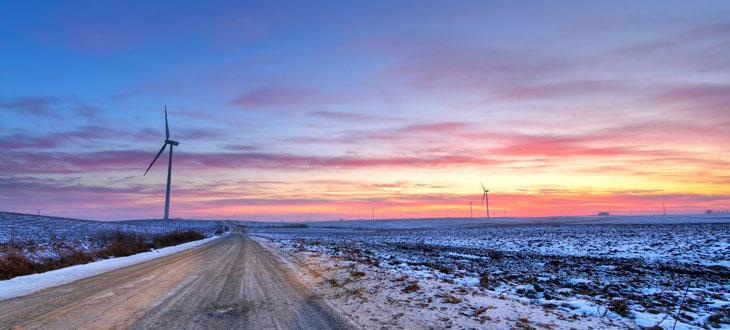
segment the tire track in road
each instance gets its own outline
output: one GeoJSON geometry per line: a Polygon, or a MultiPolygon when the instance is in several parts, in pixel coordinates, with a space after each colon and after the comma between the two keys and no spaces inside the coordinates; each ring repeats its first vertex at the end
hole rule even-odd
{"type": "Polygon", "coordinates": [[[297,276],[287,269],[277,257],[241,232],[236,231],[225,237],[186,251],[98,275],[21,297],[0,301],[0,328],[49,329],[131,328],[198,329],[224,328],[251,329],[334,329],[353,328],[349,320],[339,315],[305,286],[297,276]]]}

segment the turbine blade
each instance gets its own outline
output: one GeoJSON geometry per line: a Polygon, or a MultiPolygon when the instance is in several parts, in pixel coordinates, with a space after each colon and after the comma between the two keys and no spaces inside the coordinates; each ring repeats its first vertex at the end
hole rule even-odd
{"type": "Polygon", "coordinates": [[[484,191],[485,190],[487,189],[485,187],[482,182],[481,185],[484,191]]]}
{"type": "Polygon", "coordinates": [[[164,143],[162,147],[149,166],[145,172],[144,175],[146,175],[155,162],[159,157],[165,149],[167,145],[167,143],[164,143]]]}
{"type": "Polygon", "coordinates": [[[483,203],[486,197],[486,192],[485,192],[482,197],[481,203],[482,201],[483,203]]]}
{"type": "Polygon", "coordinates": [[[170,136],[169,131],[167,115],[167,113],[166,104],[164,107],[165,117],[165,121],[166,135],[166,139],[169,139],[170,136]]]}

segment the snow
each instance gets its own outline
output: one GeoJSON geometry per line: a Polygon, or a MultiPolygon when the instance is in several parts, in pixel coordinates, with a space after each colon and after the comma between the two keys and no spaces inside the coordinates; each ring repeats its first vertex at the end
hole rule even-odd
{"type": "Polygon", "coordinates": [[[210,236],[221,222],[217,221],[193,220],[170,220],[166,221],[158,220],[105,221],[98,221],[74,219],[6,212],[0,212],[0,243],[19,242],[51,243],[57,241],[86,243],[91,242],[100,235],[106,233],[120,231],[144,234],[159,234],[169,232],[174,230],[193,229],[210,236]]]}
{"type": "Polygon", "coordinates": [[[283,222],[277,223],[273,222],[239,221],[239,223],[247,227],[260,229],[265,228],[284,228],[296,226],[305,226],[310,228],[327,229],[417,229],[477,225],[489,224],[496,225],[525,224],[539,224],[543,225],[562,224],[685,224],[692,223],[697,224],[726,223],[730,222],[730,216],[726,214],[691,214],[687,215],[665,215],[625,216],[612,216],[608,217],[588,216],[540,217],[513,217],[501,218],[495,217],[490,219],[482,218],[429,218],[407,219],[363,220],[331,221],[296,222],[297,223],[283,222]]]}
{"type": "Polygon", "coordinates": [[[78,265],[42,273],[12,278],[11,280],[0,281],[0,300],[8,299],[25,295],[48,288],[72,282],[106,272],[161,257],[169,255],[201,245],[216,239],[221,236],[215,236],[209,238],[151,251],[124,257],[106,259],[86,264],[78,265]]]}
{"type": "MultiPolygon", "coordinates": [[[[690,291],[682,313],[678,317],[677,328],[686,328],[728,325],[727,313],[730,309],[730,286],[726,279],[730,274],[730,217],[696,215],[692,216],[539,218],[525,219],[493,219],[488,223],[483,219],[441,219],[308,223],[304,226],[249,226],[252,235],[270,240],[291,251],[303,250],[392,272],[422,282],[445,282],[496,294],[509,299],[581,316],[597,315],[607,319],[630,321],[638,326],[651,323],[657,314],[664,318],[666,311],[676,309],[686,289],[690,291]],[[613,298],[627,299],[629,312],[622,316],[611,311],[613,298]],[[479,281],[485,275],[485,285],[479,281]]],[[[664,322],[675,322],[673,314],[664,322]]]]}
{"type": "Polygon", "coordinates": [[[449,279],[430,272],[409,270],[405,267],[380,267],[376,265],[353,262],[345,258],[312,251],[305,251],[259,238],[254,239],[279,256],[307,283],[313,286],[314,291],[332,306],[350,316],[358,328],[372,329],[387,328],[419,329],[426,328],[449,329],[529,329],[539,328],[556,329],[630,329],[630,324],[621,319],[584,316],[557,309],[543,309],[529,301],[512,299],[478,288],[478,279],[471,277],[449,279]],[[415,290],[404,292],[405,287],[412,284],[418,285],[415,290]],[[366,274],[358,278],[351,275],[356,271],[366,274]]]}

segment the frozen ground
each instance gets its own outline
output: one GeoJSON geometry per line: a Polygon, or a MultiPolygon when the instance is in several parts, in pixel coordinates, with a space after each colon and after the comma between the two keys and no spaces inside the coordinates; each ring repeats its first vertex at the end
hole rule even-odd
{"type": "Polygon", "coordinates": [[[4,212],[0,212],[0,257],[9,248],[22,250],[24,254],[33,259],[55,257],[65,250],[83,250],[88,251],[102,247],[105,242],[105,236],[118,231],[131,232],[146,235],[161,234],[177,230],[192,229],[199,231],[206,236],[212,236],[217,228],[224,224],[219,221],[189,220],[170,220],[166,222],[159,220],[138,220],[106,222],[33,215],[4,212]]]}
{"type": "Polygon", "coordinates": [[[464,285],[456,281],[433,279],[417,274],[401,273],[365,262],[354,261],[345,256],[336,256],[314,251],[301,247],[292,250],[288,245],[259,238],[255,239],[279,256],[311,286],[315,293],[351,319],[361,329],[537,329],[626,329],[632,325],[625,320],[576,315],[557,309],[546,309],[538,310],[530,303],[509,298],[505,295],[487,295],[477,286],[464,285]]]}
{"type": "Polygon", "coordinates": [[[434,287],[435,283],[445,283],[477,292],[487,298],[507,297],[511,300],[530,304],[541,310],[555,310],[577,315],[629,321],[639,326],[661,326],[671,329],[677,320],[676,329],[730,327],[730,219],[714,216],[669,217],[579,218],[518,219],[497,219],[486,225],[484,220],[462,219],[414,220],[308,223],[305,228],[273,228],[269,225],[250,226],[253,235],[271,240],[290,252],[312,252],[365,266],[372,270],[365,273],[406,275],[409,281],[419,281],[423,287],[434,287]]]}

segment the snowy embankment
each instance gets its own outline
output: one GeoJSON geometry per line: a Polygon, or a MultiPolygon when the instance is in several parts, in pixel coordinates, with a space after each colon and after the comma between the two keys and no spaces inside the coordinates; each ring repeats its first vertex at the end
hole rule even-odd
{"type": "Polygon", "coordinates": [[[25,295],[48,288],[72,282],[99,274],[146,261],[165,256],[196,247],[216,239],[221,236],[214,236],[205,239],[181,244],[147,252],[140,253],[125,257],[120,257],[101,260],[85,264],[68,267],[43,273],[27,275],[13,278],[9,280],[0,281],[0,300],[8,299],[25,295]]]}

